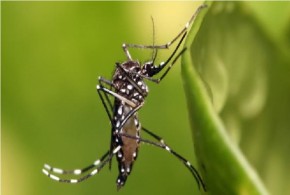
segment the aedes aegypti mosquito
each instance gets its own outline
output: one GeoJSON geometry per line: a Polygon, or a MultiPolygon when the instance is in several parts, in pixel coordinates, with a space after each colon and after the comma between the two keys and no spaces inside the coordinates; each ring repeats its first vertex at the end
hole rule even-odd
{"type": "Polygon", "coordinates": [[[199,187],[201,186],[205,192],[205,185],[197,170],[192,166],[190,162],[169,147],[161,137],[141,126],[138,118],[137,111],[143,106],[145,98],[148,94],[148,88],[144,80],[145,79],[159,84],[167,74],[176,61],[186,49],[184,49],[176,55],[179,48],[186,36],[189,26],[194,20],[202,8],[206,8],[206,5],[200,5],[185,26],[173,40],[163,45],[149,45],[123,44],[122,47],[128,60],[122,63],[116,63],[116,67],[111,81],[99,76],[99,85],[97,85],[97,91],[111,123],[112,128],[110,148],[101,158],[90,165],[82,169],[66,170],[52,167],[46,164],[42,170],[45,175],[58,182],[75,183],[81,182],[95,175],[108,163],[111,168],[111,160],[115,154],[118,164],[119,175],[117,178],[117,190],[124,186],[128,176],[130,175],[134,162],[137,158],[140,142],[148,143],[157,147],[164,149],[179,159],[189,170],[193,175],[199,187]],[[133,60],[129,52],[128,48],[153,49],[153,55],[152,60],[143,64],[133,60]],[[180,39],[175,49],[166,61],[162,62],[158,65],[154,65],[154,61],[157,55],[157,49],[167,49],[180,38],[180,39]],[[66,174],[79,175],[86,173],[87,174],[77,179],[62,179],[54,174],[62,175],[66,174]],[[140,129],[160,142],[147,140],[140,137],[140,129]],[[158,78],[152,78],[164,69],[168,64],[168,66],[162,75],[158,78]],[[109,99],[113,96],[114,102],[109,99]],[[105,85],[109,86],[106,89],[105,85]]]}

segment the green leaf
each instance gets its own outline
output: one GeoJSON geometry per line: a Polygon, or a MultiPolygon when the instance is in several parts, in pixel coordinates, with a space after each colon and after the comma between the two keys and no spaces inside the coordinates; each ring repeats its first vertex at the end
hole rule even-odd
{"type": "Polygon", "coordinates": [[[250,121],[260,114],[264,107],[267,94],[267,82],[265,71],[266,67],[270,61],[269,56],[268,44],[265,37],[243,4],[236,2],[216,2],[212,3],[208,3],[208,8],[202,10],[196,19],[190,31],[187,39],[185,45],[187,49],[182,58],[182,75],[188,106],[189,114],[196,151],[201,171],[209,192],[213,194],[268,194],[268,193],[256,172],[249,163],[238,146],[241,132],[243,131],[245,121],[250,121]]]}

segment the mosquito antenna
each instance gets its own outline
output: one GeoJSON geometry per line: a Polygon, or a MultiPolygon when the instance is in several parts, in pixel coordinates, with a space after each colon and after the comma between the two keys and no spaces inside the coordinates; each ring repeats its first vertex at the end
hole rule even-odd
{"type": "MultiPolygon", "coordinates": [[[[155,29],[154,20],[152,16],[151,17],[153,29],[153,45],[152,43],[153,47],[155,44],[155,29]]],[[[153,65],[157,56],[157,51],[159,51],[155,48],[154,48],[152,54],[152,63],[153,65]]]]}

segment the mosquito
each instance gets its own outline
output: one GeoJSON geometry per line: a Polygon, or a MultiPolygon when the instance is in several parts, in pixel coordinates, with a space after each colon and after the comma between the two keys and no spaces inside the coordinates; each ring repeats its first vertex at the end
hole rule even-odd
{"type": "Polygon", "coordinates": [[[193,167],[191,163],[179,154],[169,147],[161,137],[141,126],[138,117],[138,111],[143,107],[145,99],[148,94],[148,87],[144,81],[145,80],[151,81],[157,84],[161,82],[175,63],[185,50],[183,48],[178,54],[177,52],[185,38],[189,27],[193,22],[198,14],[207,5],[200,5],[185,26],[170,42],[162,45],[151,45],[123,44],[122,47],[127,58],[126,62],[120,63],[116,63],[116,67],[112,79],[108,80],[102,77],[98,78],[99,83],[96,87],[99,96],[111,123],[111,141],[109,150],[98,160],[88,166],[81,169],[65,170],[45,164],[42,170],[45,175],[58,182],[73,183],[79,183],[97,174],[105,165],[109,164],[109,168],[111,168],[112,157],[116,156],[119,174],[116,183],[118,190],[125,185],[126,181],[132,170],[133,165],[137,158],[140,143],[147,143],[163,149],[171,154],[181,161],[192,174],[197,182],[198,187],[202,186],[203,190],[206,191],[205,185],[197,170],[193,167]],[[153,49],[152,60],[141,64],[132,58],[128,48],[153,49]],[[157,50],[162,49],[167,49],[179,39],[176,47],[167,60],[157,65],[153,65],[157,55],[157,50]],[[76,179],[65,179],[56,175],[68,175],[83,175],[76,179]],[[156,141],[147,140],[140,137],[141,130],[156,140],[156,141]],[[165,67],[165,70],[158,79],[153,77],[161,72],[165,67]]]}

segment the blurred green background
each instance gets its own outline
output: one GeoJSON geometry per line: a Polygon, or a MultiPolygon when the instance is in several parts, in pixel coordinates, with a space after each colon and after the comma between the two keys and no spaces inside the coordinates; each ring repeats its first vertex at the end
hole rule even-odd
{"type": "Polygon", "coordinates": [[[208,12],[200,17],[193,26],[188,36],[186,46],[191,48],[190,55],[186,52],[182,57],[182,73],[184,80],[190,113],[197,157],[204,171],[205,180],[212,194],[268,194],[267,190],[273,194],[290,194],[289,184],[290,180],[289,174],[290,155],[289,151],[290,123],[289,119],[290,113],[290,34],[290,2],[246,2],[216,1],[209,6],[208,12]],[[195,36],[194,32],[198,27],[199,21],[201,24],[195,36]],[[193,65],[196,69],[192,70],[189,64],[193,65]],[[191,44],[192,37],[196,37],[191,44]]]}
{"type": "MultiPolygon", "coordinates": [[[[142,2],[1,2],[2,6],[2,134],[1,142],[2,146],[2,195],[30,194],[116,194],[117,162],[113,161],[112,172],[106,167],[97,175],[87,181],[77,185],[72,185],[54,182],[41,173],[44,162],[62,168],[79,168],[89,164],[101,156],[109,147],[110,125],[95,88],[98,76],[111,77],[116,62],[121,62],[126,59],[121,46],[124,42],[129,43],[152,44],[153,38],[152,15],[155,26],[155,43],[164,43],[172,39],[184,26],[194,12],[199,3],[193,2],[186,2],[180,3],[174,2],[164,3],[152,2],[148,3],[142,2]]],[[[159,85],[148,83],[150,92],[144,107],[140,112],[141,123],[146,127],[164,137],[168,144],[195,164],[194,150],[190,132],[185,101],[180,74],[180,68],[177,64],[164,81],[159,85]]],[[[117,194],[192,194],[198,192],[194,178],[180,162],[166,152],[148,145],[142,145],[140,151],[138,159],[124,189],[120,190],[117,194]]],[[[132,52],[133,58],[143,61],[151,59],[152,51],[137,50],[132,52]]],[[[172,50],[159,52],[157,62],[164,60],[172,50]]]]}
{"type": "MultiPolygon", "coordinates": [[[[182,29],[200,3],[195,2],[1,2],[1,59],[2,63],[1,78],[2,119],[1,134],[1,171],[2,187],[1,191],[3,195],[60,194],[117,194],[115,182],[118,170],[114,159],[112,171],[106,167],[97,175],[85,182],[76,185],[64,184],[52,181],[41,173],[44,162],[62,168],[79,168],[89,164],[101,156],[109,147],[110,125],[95,88],[98,76],[111,77],[116,62],[122,62],[126,59],[121,47],[122,43],[153,44],[153,34],[152,15],[155,26],[155,44],[161,44],[169,41],[182,29]]],[[[289,149],[289,130],[290,68],[289,64],[290,38],[290,4],[286,2],[275,3],[247,2],[245,7],[254,17],[272,46],[271,64],[267,69],[268,93],[262,114],[256,117],[253,123],[246,121],[238,121],[244,124],[246,131],[237,132],[239,138],[232,136],[232,140],[240,146],[270,192],[289,192],[289,179],[288,168],[290,160],[289,149]]],[[[185,99],[180,74],[179,62],[160,85],[148,82],[150,93],[139,115],[142,125],[162,136],[172,148],[178,151],[196,165],[185,99]]],[[[180,162],[166,152],[148,145],[142,145],[137,161],[125,187],[118,194],[199,194],[194,178],[180,162]]],[[[143,62],[151,59],[152,51],[138,50],[131,50],[132,57],[143,62]]],[[[157,62],[163,61],[173,50],[159,51],[157,62]]],[[[242,53],[237,50],[236,55],[242,53]]]]}

